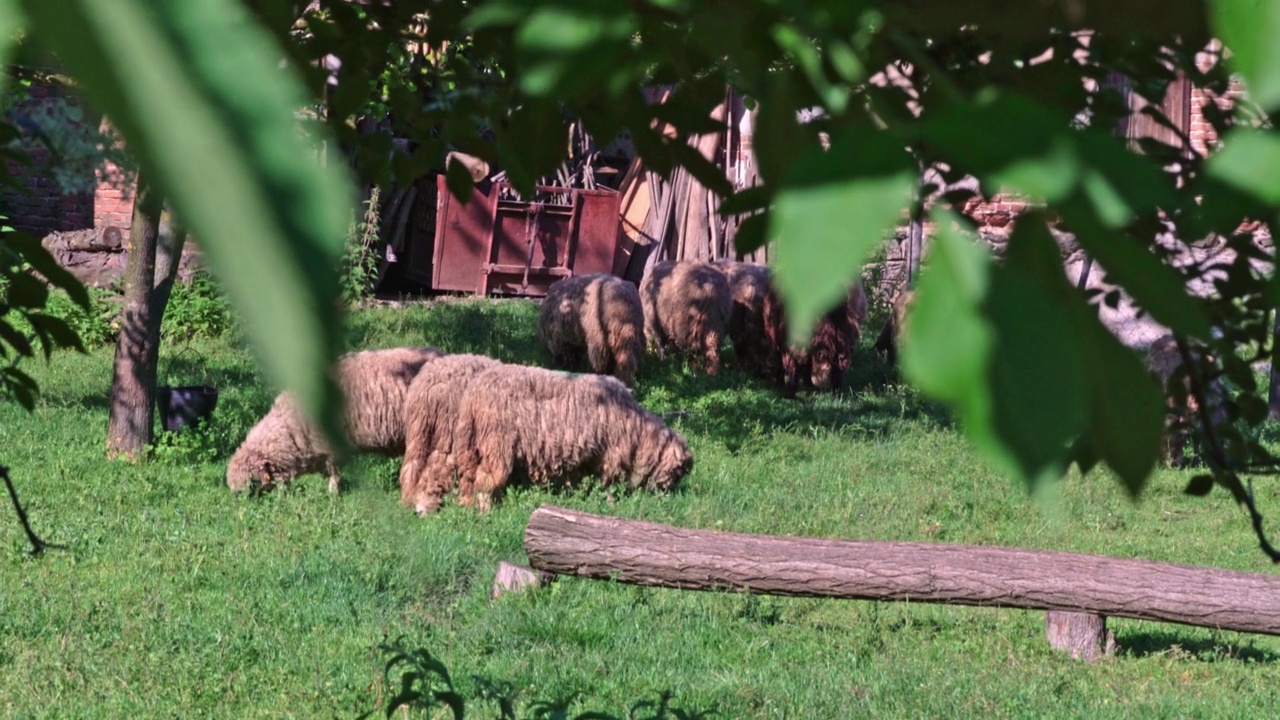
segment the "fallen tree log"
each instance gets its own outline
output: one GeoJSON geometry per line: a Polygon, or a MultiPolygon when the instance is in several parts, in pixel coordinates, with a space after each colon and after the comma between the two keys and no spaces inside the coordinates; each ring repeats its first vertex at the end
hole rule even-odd
{"type": "Polygon", "coordinates": [[[1268,634],[1280,635],[1280,576],[1185,565],[1060,552],[998,547],[786,537],[685,529],[648,522],[601,516],[545,505],[533,513],[523,539],[531,567],[551,573],[681,589],[745,591],[775,595],[904,601],[1079,612],[1268,634]]]}

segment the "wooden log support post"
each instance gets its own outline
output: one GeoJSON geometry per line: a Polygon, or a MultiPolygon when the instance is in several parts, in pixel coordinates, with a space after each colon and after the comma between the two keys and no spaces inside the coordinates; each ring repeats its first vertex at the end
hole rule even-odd
{"type": "Polygon", "coordinates": [[[607,517],[544,505],[533,513],[523,540],[532,569],[551,573],[682,589],[746,591],[763,594],[940,603],[1060,611],[1160,621],[1280,636],[1280,576],[1176,564],[1058,552],[999,547],[785,537],[685,529],[648,522],[607,517]]]}

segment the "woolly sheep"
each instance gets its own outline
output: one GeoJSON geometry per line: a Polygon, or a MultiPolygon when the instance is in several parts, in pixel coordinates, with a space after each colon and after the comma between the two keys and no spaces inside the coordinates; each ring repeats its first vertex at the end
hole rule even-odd
{"type": "MultiPolygon", "coordinates": [[[[1185,391],[1185,402],[1180,402],[1169,392],[1169,384],[1182,370],[1183,358],[1173,334],[1167,334],[1155,340],[1147,350],[1147,366],[1157,377],[1165,389],[1168,412],[1164,445],[1164,454],[1169,463],[1175,466],[1184,466],[1187,461],[1184,448],[1188,440],[1198,440],[1195,428],[1202,427],[1200,401],[1191,393],[1188,379],[1182,374],[1185,391]]],[[[1220,382],[1214,378],[1204,390],[1205,399],[1210,402],[1209,415],[1210,424],[1215,427],[1226,422],[1226,415],[1221,403],[1224,393],[1220,382]]],[[[1198,356],[1198,352],[1192,349],[1193,357],[1198,356]]]]}
{"type": "Polygon", "coordinates": [[[657,416],[640,406],[621,382],[609,376],[575,375],[526,366],[506,365],[488,370],[475,378],[463,394],[453,440],[458,461],[459,504],[472,505],[481,513],[489,511],[493,496],[508,485],[515,470],[522,469],[534,484],[546,484],[554,480],[573,482],[588,474],[596,474],[605,486],[621,481],[657,489],[670,489],[690,471],[694,459],[683,437],[666,426],[657,416]]]}
{"type": "Polygon", "coordinates": [[[724,274],[729,284],[732,302],[727,331],[733,345],[736,359],[746,371],[760,377],[771,378],[776,375],[779,359],[772,351],[764,330],[764,298],[769,293],[771,272],[767,266],[755,263],[721,260],[712,265],[724,274]]]}
{"type": "Polygon", "coordinates": [[[827,312],[818,320],[807,348],[790,344],[783,303],[775,291],[771,290],[764,299],[765,335],[773,350],[781,359],[782,370],[781,377],[785,397],[794,397],[800,384],[807,383],[818,389],[834,389],[842,386],[844,373],[850,366],[861,336],[861,326],[865,322],[867,304],[865,292],[860,281],[856,281],[847,294],[845,300],[827,312]]]}
{"type": "Polygon", "coordinates": [[[689,261],[663,261],[654,265],[640,287],[647,343],[663,358],[668,339],[679,348],[699,356],[706,372],[712,376],[718,372],[720,364],[720,347],[727,328],[731,311],[731,297],[728,282],[723,274],[709,264],[689,261]]]}
{"type": "Polygon", "coordinates": [[[890,315],[887,319],[874,345],[874,349],[885,356],[888,363],[896,366],[898,347],[901,335],[905,333],[905,321],[907,311],[915,297],[915,291],[903,289],[898,292],[894,299],[890,315]]]}
{"type": "Polygon", "coordinates": [[[402,501],[422,516],[440,508],[442,498],[453,487],[453,431],[463,393],[479,374],[502,363],[484,356],[461,354],[445,356],[426,365],[409,386],[404,406],[404,419],[406,438],[404,458],[399,475],[402,501]]]}
{"type": "MultiPolygon", "coordinates": [[[[425,364],[441,356],[440,351],[430,348],[392,348],[348,353],[340,358],[332,372],[344,397],[346,433],[354,449],[392,456],[404,453],[403,405],[409,384],[425,364]]],[[[237,493],[253,485],[269,486],[286,482],[300,475],[322,472],[328,476],[330,492],[337,492],[340,484],[340,473],[330,445],[314,426],[306,420],[288,392],[279,394],[270,410],[250,431],[230,460],[227,471],[227,486],[237,493]]]]}
{"type": "Polygon", "coordinates": [[[634,285],[621,278],[603,273],[561,279],[551,286],[540,306],[538,335],[559,366],[574,370],[581,369],[583,359],[594,373],[613,375],[628,386],[633,385],[640,358],[644,352],[644,320],[639,293],[634,285]]]}

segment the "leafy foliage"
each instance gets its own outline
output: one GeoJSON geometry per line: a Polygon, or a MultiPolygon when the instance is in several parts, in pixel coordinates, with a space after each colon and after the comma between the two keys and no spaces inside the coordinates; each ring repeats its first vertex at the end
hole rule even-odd
{"type": "Polygon", "coordinates": [[[46,361],[56,348],[69,348],[85,351],[81,340],[66,321],[45,311],[50,295],[49,285],[62,289],[84,310],[88,311],[90,300],[85,288],[69,273],[58,265],[50,254],[32,236],[0,227],[0,359],[5,363],[0,369],[0,392],[10,397],[29,410],[34,408],[38,387],[34,380],[17,366],[23,359],[35,357],[38,346],[46,361]]]}
{"type": "Polygon", "coordinates": [[[349,191],[336,167],[317,165],[313,134],[302,132],[293,114],[307,102],[292,72],[279,67],[280,48],[238,3],[198,0],[178,4],[133,0],[107,5],[81,0],[24,1],[34,39],[54,52],[97,106],[106,111],[148,173],[157,178],[178,217],[201,239],[208,260],[227,287],[273,378],[296,389],[304,408],[336,427],[338,395],[324,371],[338,346],[332,299],[336,289],[335,263],[349,204],[349,191]]]}
{"type": "MultiPolygon", "coordinates": [[[[379,649],[389,658],[384,668],[384,681],[388,687],[399,687],[398,692],[385,703],[385,717],[390,718],[405,709],[419,710],[430,716],[434,709],[447,709],[455,720],[462,720],[465,716],[466,700],[455,688],[445,664],[424,648],[409,648],[401,637],[394,642],[380,644],[379,649]],[[393,681],[391,675],[395,670],[399,671],[398,681],[393,681]]],[[[715,715],[713,711],[690,711],[671,704],[672,694],[664,691],[656,700],[640,700],[631,706],[625,720],[704,720],[715,715]]],[[[617,716],[597,711],[587,711],[571,715],[571,706],[580,699],[576,693],[569,696],[548,700],[534,700],[528,704],[527,720],[624,720],[622,716],[617,716]]],[[[517,701],[509,685],[477,678],[479,688],[478,699],[497,705],[501,720],[517,720],[517,701]]]]}
{"type": "Polygon", "coordinates": [[[163,320],[161,335],[170,341],[185,341],[198,337],[218,337],[230,331],[234,322],[232,307],[221,285],[205,271],[198,271],[187,281],[175,282],[163,320]]]}
{"type": "MultiPolygon", "coordinates": [[[[1228,424],[1200,423],[1211,475],[1262,523],[1243,472],[1280,470],[1280,464],[1246,437],[1262,416],[1248,367],[1268,346],[1266,318],[1278,296],[1267,256],[1240,223],[1275,219],[1280,200],[1268,163],[1280,142],[1264,115],[1280,102],[1273,7],[1225,0],[1081,5],[1054,1],[1020,14],[987,3],[656,0],[603,4],[578,0],[409,0],[393,3],[251,1],[252,19],[238,5],[213,2],[26,0],[34,37],[53,49],[158,176],[184,221],[200,238],[276,379],[294,385],[312,410],[334,405],[320,369],[337,347],[331,311],[347,199],[337,172],[313,168],[293,115],[309,99],[364,179],[410,181],[457,148],[502,168],[523,193],[563,160],[567,124],[580,122],[596,138],[627,131],[647,166],[664,174],[679,165],[725,199],[726,212],[759,213],[743,225],[742,246],[777,243],[778,282],[798,334],[810,326],[897,222],[940,204],[958,207],[977,195],[957,182],[970,177],[984,196],[1004,189],[1032,195],[1058,230],[1070,233],[1104,268],[1115,293],[1085,297],[1065,284],[1038,219],[1014,234],[1007,258],[988,267],[983,294],[953,311],[970,339],[984,338],[955,371],[921,358],[908,364],[915,382],[957,405],[979,444],[1035,489],[1059,475],[1072,460],[1085,469],[1102,460],[1137,494],[1156,460],[1160,407],[1136,356],[1112,342],[1088,304],[1115,303],[1121,291],[1178,335],[1189,368],[1167,390],[1175,402],[1191,397],[1208,413],[1205,391],[1219,377],[1233,380],[1242,394],[1220,400],[1228,424]],[[1179,147],[1117,137],[1111,130],[1131,109],[1114,78],[1126,76],[1131,91],[1157,101],[1181,73],[1213,97],[1224,97],[1231,69],[1244,74],[1248,93],[1233,117],[1209,104],[1204,111],[1226,150],[1207,160],[1183,137],[1179,147]],[[723,173],[686,143],[686,135],[716,129],[710,111],[724,100],[726,85],[751,98],[760,185],[735,193],[723,173]],[[1207,68],[1195,58],[1208,47],[1210,23],[1233,52],[1207,68]],[[1188,264],[1181,259],[1208,240],[1227,244],[1229,258],[1188,264]],[[664,103],[651,102],[653,88],[675,89],[664,103]],[[1048,384],[1043,390],[1018,389],[1032,376],[1048,384]],[[287,52],[292,66],[278,72],[276,59],[287,52]]],[[[943,349],[948,312],[938,309],[906,342],[943,349]]],[[[1167,129],[1177,126],[1154,104],[1143,111],[1167,129]]],[[[921,287],[955,287],[958,277],[932,282],[927,268],[921,287]]],[[[458,173],[449,187],[463,193],[471,181],[458,173]]]]}

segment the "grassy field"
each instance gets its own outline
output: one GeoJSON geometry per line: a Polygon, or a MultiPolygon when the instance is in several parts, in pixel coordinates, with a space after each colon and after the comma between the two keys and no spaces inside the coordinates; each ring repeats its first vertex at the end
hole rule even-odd
{"type": "MultiPolygon", "coordinates": [[[[783,401],[777,393],[732,371],[714,379],[692,375],[677,358],[644,366],[635,394],[653,410],[688,410],[677,422],[698,458],[693,472],[674,495],[514,490],[485,518],[452,505],[425,521],[398,505],[395,461],[360,457],[347,470],[349,492],[331,498],[316,475],[262,498],[232,496],[223,485],[226,459],[272,399],[243,342],[230,338],[196,342],[164,370],[176,382],[210,379],[222,389],[214,423],[198,432],[163,437],[150,464],[137,466],[103,460],[111,349],[57,355],[49,365],[30,364],[45,393],[34,415],[0,403],[0,462],[10,467],[38,532],[70,548],[32,559],[11,510],[0,524],[0,715],[7,717],[351,717],[376,710],[397,690],[383,680],[384,641],[428,650],[448,666],[473,718],[502,717],[495,694],[511,698],[520,717],[533,716],[536,701],[575,698],[570,707],[626,717],[632,704],[670,692],[672,705],[729,718],[965,717],[1280,717],[1280,642],[1273,638],[1117,619],[1110,624],[1122,649],[1116,658],[1094,664],[1075,663],[1047,649],[1041,612],[680,592],[574,579],[489,602],[489,586],[498,560],[524,562],[521,533],[531,511],[542,503],[693,527],[830,537],[1025,546],[1271,572],[1243,515],[1223,492],[1199,500],[1180,493],[1190,473],[1162,471],[1136,506],[1105,473],[1065,479],[1053,504],[1038,503],[975,457],[947,415],[893,382],[891,372],[866,353],[844,392],[783,401]]],[[[466,302],[362,311],[350,320],[351,347],[422,344],[542,365],[547,359],[534,337],[535,305],[521,301],[466,302]]],[[[1280,508],[1280,494],[1265,483],[1260,489],[1263,510],[1280,508]]]]}

